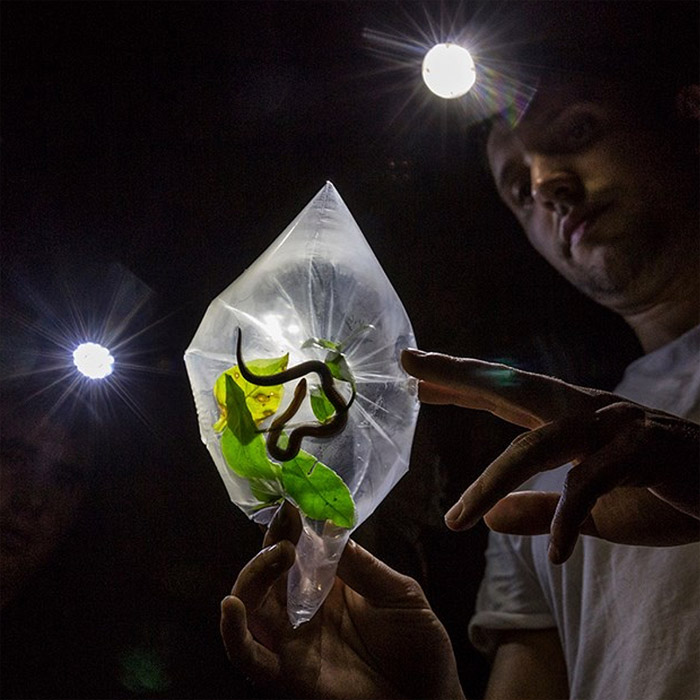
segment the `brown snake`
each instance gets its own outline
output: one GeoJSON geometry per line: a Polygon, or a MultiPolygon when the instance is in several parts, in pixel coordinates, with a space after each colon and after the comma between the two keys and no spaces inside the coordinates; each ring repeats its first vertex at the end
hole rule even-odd
{"type": "Polygon", "coordinates": [[[336,390],[334,378],[329,367],[321,360],[309,360],[275,374],[267,375],[256,375],[247,368],[242,357],[242,331],[239,327],[236,352],[239,371],[243,378],[250,383],[260,386],[275,386],[295,379],[302,378],[295,389],[294,397],[285,411],[273,421],[268,432],[267,447],[269,454],[275,459],[282,462],[291,460],[298,454],[304,437],[331,437],[341,432],[347,424],[347,415],[356,395],[354,387],[351,398],[347,403],[341,394],[336,390]],[[335,409],[335,414],[328,422],[320,424],[304,424],[291,431],[286,448],[280,447],[279,442],[283,429],[298,411],[305,397],[307,384],[303,376],[314,371],[319,377],[324,394],[335,409]]]}

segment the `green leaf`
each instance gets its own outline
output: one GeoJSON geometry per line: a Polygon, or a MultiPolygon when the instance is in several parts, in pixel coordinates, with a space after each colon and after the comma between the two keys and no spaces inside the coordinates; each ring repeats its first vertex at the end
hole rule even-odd
{"type": "Polygon", "coordinates": [[[328,520],[339,527],[352,528],[355,522],[355,505],[349,490],[341,478],[331,469],[317,460],[314,456],[302,450],[296,457],[282,464],[282,481],[286,492],[305,515],[316,520],[328,520]]]}
{"type": "Polygon", "coordinates": [[[220,439],[221,449],[228,466],[235,474],[248,480],[252,495],[261,503],[260,507],[273,504],[284,496],[284,490],[281,480],[281,467],[269,460],[262,435],[258,434],[253,440],[244,446],[227,426],[223,432],[220,439]]]}
{"type": "Polygon", "coordinates": [[[231,429],[227,427],[223,432],[220,439],[221,449],[226,462],[233,472],[246,479],[276,479],[280,477],[281,468],[276,464],[270,461],[267,455],[266,448],[262,435],[258,434],[246,445],[241,442],[231,429]]]}
{"type": "Polygon", "coordinates": [[[313,412],[317,420],[321,423],[325,423],[332,417],[335,412],[335,408],[327,398],[322,389],[318,387],[313,387],[310,391],[310,401],[313,412]]]}
{"type": "MultiPolygon", "coordinates": [[[[348,382],[355,388],[355,381],[344,354],[342,353],[343,343],[338,343],[322,338],[312,337],[305,341],[301,347],[305,348],[313,346],[319,347],[331,351],[326,355],[325,363],[329,368],[333,377],[336,379],[348,382]]],[[[351,338],[359,332],[363,332],[375,328],[371,324],[363,326],[350,336],[351,338]]]]}
{"type": "MultiPolygon", "coordinates": [[[[280,404],[284,390],[282,385],[264,387],[251,383],[244,379],[240,373],[238,366],[234,366],[227,370],[218,377],[213,388],[215,399],[221,408],[222,416],[213,427],[218,433],[223,427],[223,423],[226,416],[226,377],[230,376],[242,390],[246,399],[246,403],[255,423],[259,423],[276,412],[280,404]]],[[[288,353],[280,357],[252,360],[245,364],[255,375],[268,376],[283,371],[287,368],[289,357],[288,353]]]]}
{"type": "Polygon", "coordinates": [[[307,348],[312,346],[316,346],[321,348],[339,352],[341,347],[339,344],[329,340],[315,337],[311,337],[302,344],[301,348],[307,348]]]}
{"type": "Polygon", "coordinates": [[[276,358],[271,358],[255,359],[245,363],[245,366],[249,368],[255,375],[268,376],[286,370],[289,359],[289,353],[285,353],[284,355],[276,358]]]}
{"type": "Polygon", "coordinates": [[[280,501],[284,498],[285,494],[283,487],[280,480],[273,480],[249,479],[250,488],[253,495],[261,504],[258,509],[280,501]]]}
{"type": "Polygon", "coordinates": [[[246,445],[250,443],[255,436],[259,436],[256,426],[249,409],[246,404],[246,399],[243,391],[229,374],[225,374],[225,385],[226,389],[225,402],[227,417],[227,425],[230,430],[242,445],[246,445]]]}
{"type": "Polygon", "coordinates": [[[337,352],[328,354],[325,363],[329,368],[333,377],[336,379],[349,382],[354,389],[355,387],[355,381],[344,354],[337,352]]]}
{"type": "MultiPolygon", "coordinates": [[[[263,437],[256,424],[278,409],[282,394],[283,387],[259,387],[244,380],[236,366],[221,374],[215,383],[214,395],[221,408],[221,417],[214,426],[217,432],[221,431],[220,444],[226,463],[233,472],[248,481],[252,494],[264,507],[288,497],[310,518],[323,521],[327,520],[340,527],[353,528],[355,521],[355,504],[347,486],[337,474],[310,454],[302,450],[292,459],[280,465],[269,459],[263,437]]],[[[312,339],[306,343],[315,344],[331,351],[327,363],[335,377],[347,381],[354,381],[338,344],[320,339],[312,339]]],[[[335,413],[335,409],[319,386],[311,391],[312,408],[317,419],[323,424],[335,413]]],[[[289,359],[285,356],[267,360],[252,360],[248,365],[256,374],[269,375],[285,370],[289,359]]],[[[286,444],[287,436],[283,434],[279,441],[281,447],[286,444]]]]}

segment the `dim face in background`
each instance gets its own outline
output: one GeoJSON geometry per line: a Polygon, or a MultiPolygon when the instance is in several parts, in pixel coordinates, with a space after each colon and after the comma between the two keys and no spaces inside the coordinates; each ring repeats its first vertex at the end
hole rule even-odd
{"type": "MultiPolygon", "coordinates": [[[[13,598],[34,574],[47,564],[74,524],[88,489],[88,458],[79,447],[78,440],[54,418],[39,418],[23,413],[4,415],[0,445],[0,589],[3,605],[13,598]]],[[[6,405],[3,410],[8,413],[6,405]]]]}
{"type": "Polygon", "coordinates": [[[615,83],[570,76],[565,80],[555,80],[542,86],[527,113],[515,129],[500,121],[491,130],[487,146],[488,160],[501,197],[515,215],[534,248],[573,285],[598,302],[624,315],[634,306],[642,306],[662,289],[678,280],[679,270],[685,269],[697,235],[698,208],[697,181],[688,165],[692,147],[683,155],[671,121],[664,126],[654,123],[647,112],[615,83]]]}

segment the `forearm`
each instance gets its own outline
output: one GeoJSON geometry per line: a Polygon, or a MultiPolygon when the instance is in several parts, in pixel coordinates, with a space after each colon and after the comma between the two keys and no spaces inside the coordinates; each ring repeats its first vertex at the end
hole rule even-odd
{"type": "Polygon", "coordinates": [[[484,700],[561,700],[568,698],[569,690],[565,662],[556,628],[543,630],[523,630],[504,633],[494,660],[484,700]]]}

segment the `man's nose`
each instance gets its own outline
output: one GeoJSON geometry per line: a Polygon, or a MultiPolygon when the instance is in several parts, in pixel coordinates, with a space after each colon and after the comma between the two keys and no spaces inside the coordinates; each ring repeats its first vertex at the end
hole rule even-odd
{"type": "Polygon", "coordinates": [[[556,213],[561,217],[566,216],[574,206],[583,201],[585,194],[583,184],[577,175],[573,172],[565,169],[547,170],[540,169],[533,173],[533,180],[532,195],[535,201],[545,208],[556,213]]]}

